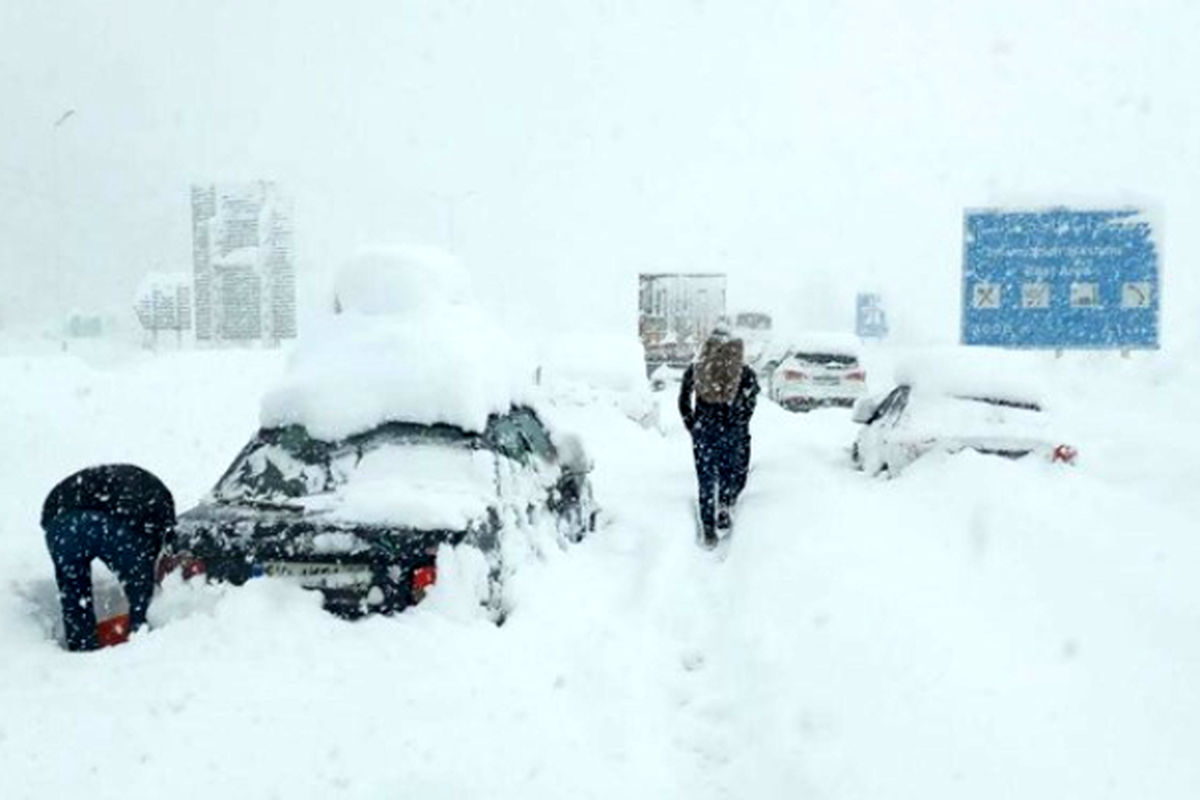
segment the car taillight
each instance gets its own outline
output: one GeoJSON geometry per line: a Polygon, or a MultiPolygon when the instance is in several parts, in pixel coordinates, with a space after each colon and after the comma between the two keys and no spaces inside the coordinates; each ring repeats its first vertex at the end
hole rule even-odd
{"type": "Polygon", "coordinates": [[[1066,444],[1060,444],[1054,448],[1051,458],[1052,462],[1070,464],[1074,464],[1077,458],[1078,453],[1076,449],[1066,444]]]}
{"type": "Polygon", "coordinates": [[[861,371],[853,371],[845,375],[845,380],[856,381],[865,381],[865,372],[861,371]]]}
{"type": "Polygon", "coordinates": [[[784,370],[784,378],[788,380],[808,380],[808,374],[806,373],[794,370],[784,370]]]}
{"type": "Polygon", "coordinates": [[[158,561],[156,567],[156,580],[160,583],[169,573],[179,570],[183,579],[188,579],[206,573],[207,569],[204,560],[186,553],[163,555],[158,561]]]}
{"type": "Polygon", "coordinates": [[[428,588],[436,583],[437,571],[435,564],[418,568],[413,571],[411,579],[411,586],[414,602],[419,602],[424,596],[428,588]]]}

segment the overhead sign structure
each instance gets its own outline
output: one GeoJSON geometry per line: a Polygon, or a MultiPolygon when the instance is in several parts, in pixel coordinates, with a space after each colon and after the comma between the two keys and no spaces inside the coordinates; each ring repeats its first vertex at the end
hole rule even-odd
{"type": "Polygon", "coordinates": [[[884,310],[881,295],[873,293],[858,293],[856,300],[856,336],[865,339],[881,339],[886,338],[888,331],[886,315],[884,310]]]}
{"type": "Polygon", "coordinates": [[[1058,208],[1043,210],[974,210],[964,214],[962,340],[964,344],[1029,348],[1149,349],[1158,347],[1159,315],[1159,266],[1152,226],[1144,213],[1136,209],[1078,210],[1058,208]]]}

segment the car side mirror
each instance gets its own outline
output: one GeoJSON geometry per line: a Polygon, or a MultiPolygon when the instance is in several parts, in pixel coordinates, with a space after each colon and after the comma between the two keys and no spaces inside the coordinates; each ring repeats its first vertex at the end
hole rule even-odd
{"type": "Polygon", "coordinates": [[[555,441],[560,463],[565,473],[581,475],[591,472],[594,466],[593,462],[588,456],[581,439],[576,434],[561,434],[555,441]]]}
{"type": "Polygon", "coordinates": [[[859,424],[865,424],[869,422],[874,415],[880,404],[880,399],[871,397],[858,398],[853,407],[852,416],[852,422],[859,424]]]}

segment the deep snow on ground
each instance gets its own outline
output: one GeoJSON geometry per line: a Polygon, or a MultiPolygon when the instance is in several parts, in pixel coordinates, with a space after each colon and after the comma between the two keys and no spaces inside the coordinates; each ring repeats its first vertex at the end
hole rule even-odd
{"type": "MultiPolygon", "coordinates": [[[[1200,375],[1181,355],[1029,357],[1031,376],[1052,386],[1057,411],[1083,456],[1075,469],[967,455],[921,460],[897,480],[872,480],[850,470],[845,450],[856,432],[843,411],[790,415],[764,401],[756,418],[753,470],[727,557],[722,562],[693,545],[691,453],[668,396],[662,396],[662,431],[631,422],[628,403],[608,389],[554,390],[546,406],[551,422],[580,431],[595,461],[594,488],[606,511],[602,529],[582,544],[524,564],[507,589],[513,612],[499,629],[473,611],[466,589],[470,558],[449,558],[427,603],[396,617],[345,623],[322,612],[314,595],[267,579],[236,588],[168,583],[151,611],[156,628],[123,646],[90,654],[67,654],[47,637],[51,571],[36,522],[44,494],[59,477],[89,462],[131,459],[161,474],[185,509],[209,488],[256,426],[261,395],[283,372],[283,353],[177,352],[92,363],[68,354],[0,357],[0,446],[5,456],[0,512],[0,765],[5,797],[459,797],[1188,798],[1200,795],[1200,605],[1195,444],[1200,425],[1190,413],[1200,375]]],[[[868,353],[876,390],[894,353],[868,353]]]]}

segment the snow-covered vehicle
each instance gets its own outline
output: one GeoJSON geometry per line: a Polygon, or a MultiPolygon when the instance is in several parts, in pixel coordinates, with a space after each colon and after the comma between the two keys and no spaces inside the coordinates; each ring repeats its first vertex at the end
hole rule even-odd
{"type": "Polygon", "coordinates": [[[825,335],[805,339],[787,349],[786,354],[770,365],[768,381],[769,396],[782,407],[795,411],[807,411],[820,406],[832,405],[849,407],[866,394],[866,373],[860,363],[857,347],[848,337],[825,335]]]}
{"type": "Polygon", "coordinates": [[[894,476],[920,457],[934,451],[953,453],[967,450],[1013,458],[1033,455],[1053,462],[1074,463],[1077,450],[1056,438],[1051,418],[1035,400],[1012,395],[954,394],[935,389],[922,389],[915,385],[901,384],[885,395],[861,398],[854,406],[853,421],[862,425],[850,452],[854,465],[870,475],[884,474],[894,476]]]}
{"type": "Polygon", "coordinates": [[[428,248],[366,249],[348,261],[337,277],[330,316],[312,320],[292,352],[286,373],[263,399],[259,429],[199,506],[181,515],[175,536],[167,543],[164,566],[240,584],[258,575],[279,575],[323,592],[326,608],[346,616],[401,609],[418,599],[435,578],[439,554],[460,545],[482,553],[486,566],[472,553],[453,551],[474,564],[471,588],[498,616],[500,584],[522,553],[529,554],[555,540],[565,544],[592,529],[595,515],[588,472],[590,463],[577,437],[549,429],[534,410],[533,364],[473,300],[469,276],[449,255],[428,248]]]}
{"type": "Polygon", "coordinates": [[[531,409],[517,406],[504,415],[492,415],[483,432],[469,432],[453,426],[389,422],[338,441],[315,439],[300,425],[261,429],[241,452],[202,503],[179,516],[176,532],[164,548],[163,567],[237,584],[262,575],[283,576],[323,593],[326,609],[345,617],[401,610],[419,599],[436,578],[436,557],[440,545],[471,545],[481,551],[489,564],[490,606],[499,611],[502,551],[499,538],[503,526],[535,523],[540,516],[549,519],[566,539],[577,540],[594,528],[596,511],[587,474],[590,468],[579,441],[567,435],[557,444],[531,409]]]}
{"type": "Polygon", "coordinates": [[[650,388],[655,392],[676,389],[680,386],[686,367],[667,364],[661,364],[654,368],[649,377],[650,388]]]}

